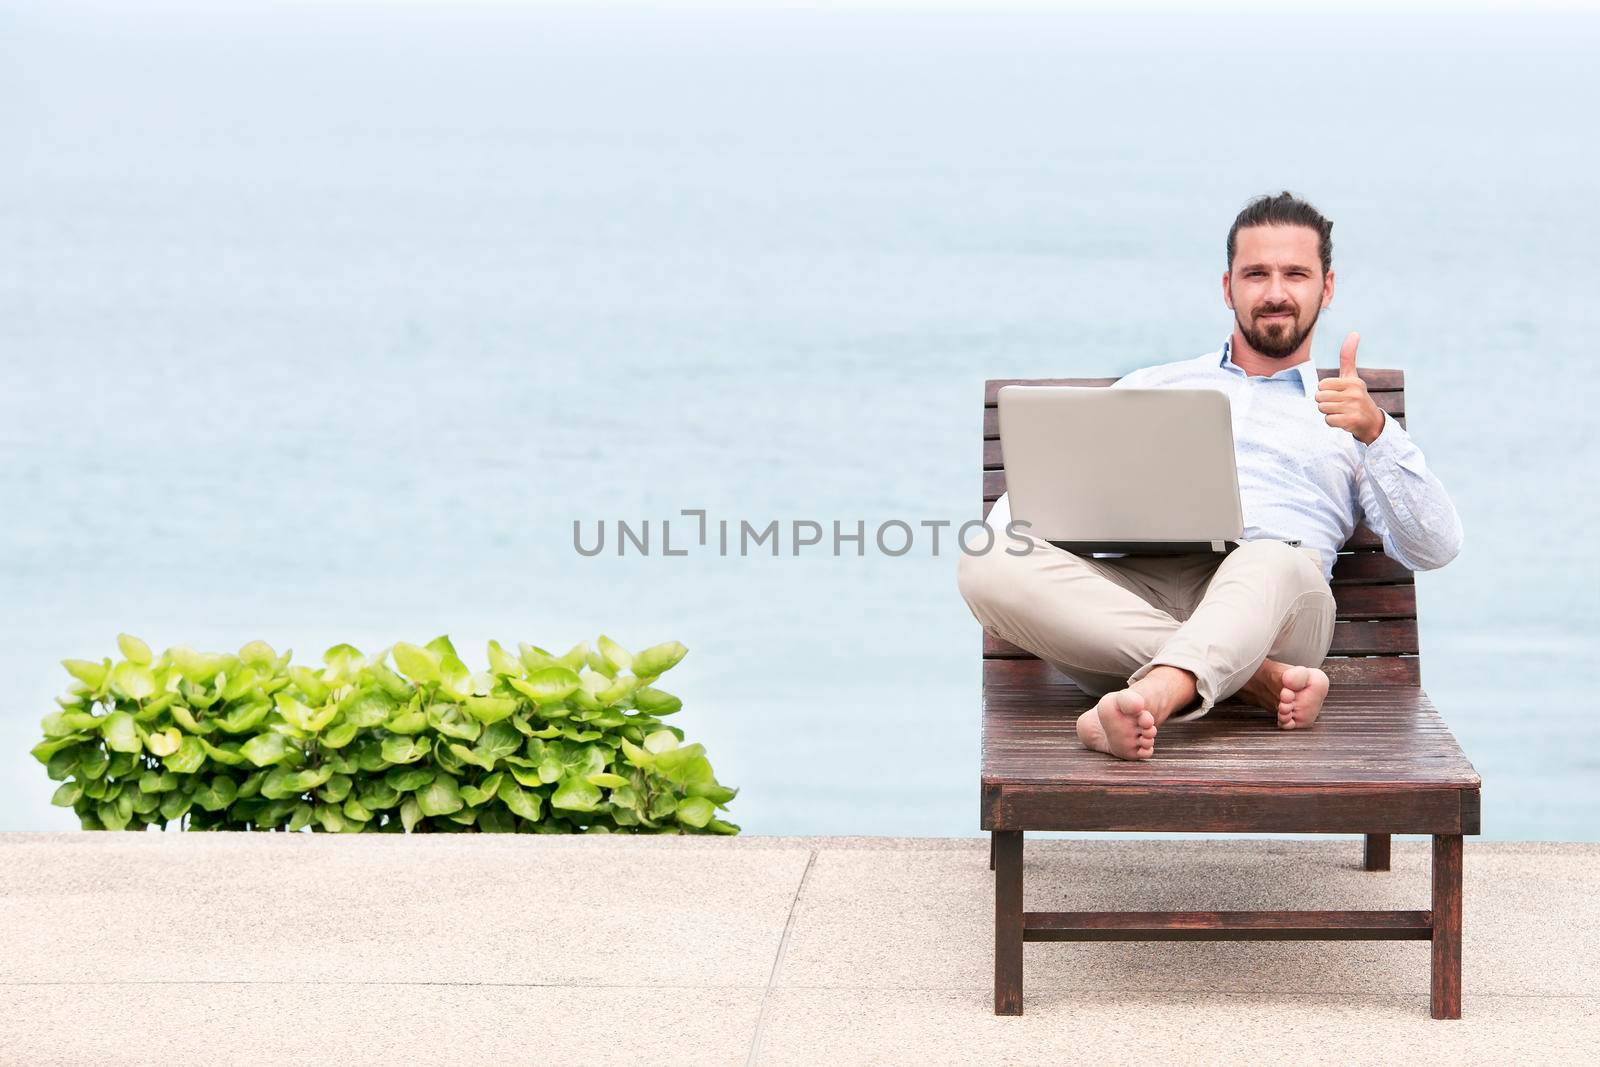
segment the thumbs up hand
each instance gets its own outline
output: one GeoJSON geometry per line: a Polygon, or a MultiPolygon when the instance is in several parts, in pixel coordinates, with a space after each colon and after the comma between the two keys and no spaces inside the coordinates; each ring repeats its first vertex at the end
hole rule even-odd
{"type": "Polygon", "coordinates": [[[1366,383],[1357,375],[1356,354],[1360,334],[1352,332],[1347,336],[1340,350],[1339,376],[1323,379],[1314,398],[1328,425],[1346,430],[1364,444],[1371,445],[1382,432],[1385,422],[1384,413],[1368,394],[1366,383]]]}

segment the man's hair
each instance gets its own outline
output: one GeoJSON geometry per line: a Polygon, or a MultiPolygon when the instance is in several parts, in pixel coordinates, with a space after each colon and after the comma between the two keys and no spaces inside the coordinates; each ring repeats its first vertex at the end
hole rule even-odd
{"type": "Polygon", "coordinates": [[[1318,234],[1321,266],[1324,275],[1332,268],[1332,222],[1326,218],[1309,203],[1296,197],[1287,190],[1275,195],[1261,195],[1251,200],[1237,216],[1228,233],[1226,246],[1227,268],[1231,272],[1236,250],[1236,238],[1238,231],[1244,228],[1267,225],[1293,225],[1311,228],[1318,234]]]}

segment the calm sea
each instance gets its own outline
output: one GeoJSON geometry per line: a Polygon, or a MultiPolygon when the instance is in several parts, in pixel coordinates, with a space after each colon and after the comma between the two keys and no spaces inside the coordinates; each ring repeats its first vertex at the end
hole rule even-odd
{"type": "Polygon", "coordinates": [[[0,829],[71,828],[28,749],[66,678],[58,659],[113,654],[116,633],[219,650],[259,637],[311,659],[341,640],[369,649],[448,632],[476,664],[489,637],[561,648],[603,632],[631,647],[681,639],[692,652],[669,679],[686,704],[676,723],[705,744],[746,832],[958,835],[978,832],[978,627],[956,593],[951,551],[853,555],[579,557],[572,520],[659,519],[703,507],[713,521],[961,521],[977,514],[980,386],[986,376],[1113,375],[1217,348],[1231,324],[1219,294],[1225,229],[1249,195],[1289,187],[1334,218],[1337,294],[1316,335],[1316,363],[1332,367],[1344,332],[1361,330],[1363,362],[1406,369],[1411,430],[1462,512],[1467,547],[1450,566],[1418,577],[1425,684],[1484,778],[1484,837],[1597,840],[1600,773],[1589,684],[1598,662],[1593,291],[1598,240],[1595,19],[1582,17],[1230,17],[588,11],[364,4],[147,9],[0,4],[0,829]]]}

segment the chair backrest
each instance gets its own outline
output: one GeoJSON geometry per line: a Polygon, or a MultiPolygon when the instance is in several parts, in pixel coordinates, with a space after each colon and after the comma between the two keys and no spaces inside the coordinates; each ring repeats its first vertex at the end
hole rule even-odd
{"type": "MultiPolygon", "coordinates": [[[[1412,572],[1384,554],[1379,537],[1362,523],[1343,546],[1333,567],[1332,586],[1337,606],[1335,630],[1328,657],[1322,668],[1332,680],[1349,684],[1420,685],[1420,663],[1414,578],[1412,572]]],[[[983,420],[982,513],[986,516],[994,501],[1006,490],[998,427],[997,396],[1000,387],[1013,384],[1036,385],[1110,386],[1116,378],[1085,379],[993,379],[985,382],[983,420]]],[[[1395,369],[1360,368],[1359,373],[1374,400],[1404,427],[1405,417],[1403,372],[1395,369]]],[[[1030,653],[986,634],[983,649],[985,659],[1032,658],[1030,653]]],[[[1337,375],[1335,370],[1318,369],[1319,379],[1337,375]]]]}

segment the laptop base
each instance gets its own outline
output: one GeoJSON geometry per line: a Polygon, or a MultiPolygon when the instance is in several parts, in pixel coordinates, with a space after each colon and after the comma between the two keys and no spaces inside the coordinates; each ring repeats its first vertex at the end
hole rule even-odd
{"type": "MultiPolygon", "coordinates": [[[[1049,540],[1049,544],[1075,554],[1101,552],[1134,555],[1171,555],[1197,553],[1227,554],[1240,546],[1241,542],[1234,540],[1204,541],[1065,541],[1049,540]]],[[[1302,542],[1298,539],[1285,539],[1285,543],[1298,547],[1302,542]]]]}

